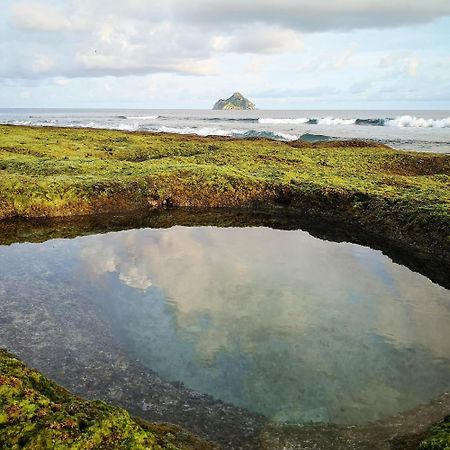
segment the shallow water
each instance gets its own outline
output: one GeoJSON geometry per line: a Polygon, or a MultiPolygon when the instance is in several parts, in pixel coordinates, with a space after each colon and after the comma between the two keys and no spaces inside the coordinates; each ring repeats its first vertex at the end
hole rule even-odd
{"type": "MultiPolygon", "coordinates": [[[[310,422],[361,423],[389,416],[429,401],[450,388],[450,292],[391,260],[380,252],[359,245],[321,240],[303,231],[286,231],[263,228],[174,227],[169,229],[138,229],[66,240],[58,239],[39,244],[17,244],[0,248],[0,310],[4,324],[17,323],[31,348],[51,315],[53,326],[45,330],[46,337],[63,352],[85,354],[93,340],[100,342],[105,329],[110,330],[117,345],[123,352],[159,374],[163,379],[175,381],[224,401],[264,415],[274,421],[300,423],[310,422]],[[69,323],[81,336],[89,338],[68,342],[66,336],[69,323]],[[90,305],[89,320],[80,317],[80,304],[90,305]]],[[[9,341],[7,326],[0,328],[0,345],[9,341]]],[[[42,360],[47,357],[43,348],[39,350],[42,360]]]]}

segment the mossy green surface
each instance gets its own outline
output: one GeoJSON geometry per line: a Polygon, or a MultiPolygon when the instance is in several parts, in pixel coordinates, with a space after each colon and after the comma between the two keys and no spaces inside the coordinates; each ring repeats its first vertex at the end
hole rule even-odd
{"type": "Polygon", "coordinates": [[[426,439],[422,442],[420,446],[420,450],[450,450],[450,416],[441,423],[433,427],[427,434],[426,439]]]}
{"type": "Polygon", "coordinates": [[[450,249],[450,155],[398,151],[379,145],[356,142],[310,144],[281,142],[266,140],[240,140],[224,138],[206,138],[165,134],[138,133],[104,130],[0,126],[0,218],[13,217],[63,216],[129,210],[167,205],[198,207],[242,207],[290,205],[312,213],[325,214],[354,221],[379,232],[412,242],[428,239],[423,247],[435,242],[436,252],[450,249]]]}
{"type": "Polygon", "coordinates": [[[210,449],[214,447],[198,440],[177,427],[169,425],[153,425],[133,420],[125,410],[111,406],[101,401],[88,401],[78,398],[49,380],[37,371],[28,368],[20,361],[6,351],[0,350],[0,449],[54,449],[58,450],[69,449],[73,450],[102,449],[150,449],[154,450],[199,449],[210,449]]]}

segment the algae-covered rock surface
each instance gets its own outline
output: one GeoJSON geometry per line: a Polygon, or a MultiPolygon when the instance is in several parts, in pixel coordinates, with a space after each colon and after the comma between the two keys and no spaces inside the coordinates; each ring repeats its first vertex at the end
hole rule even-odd
{"type": "Polygon", "coordinates": [[[429,254],[448,263],[450,259],[450,155],[397,151],[381,145],[357,141],[318,143],[289,143],[260,139],[238,139],[84,129],[43,128],[0,126],[0,218],[23,217],[48,217],[82,215],[164,207],[203,207],[274,208],[287,205],[308,215],[329,218],[344,224],[355,223],[367,232],[429,254]]]}
{"type": "Polygon", "coordinates": [[[156,450],[197,449],[213,449],[212,445],[202,442],[180,428],[170,425],[157,425],[135,420],[124,410],[100,401],[87,401],[73,395],[49,380],[36,370],[30,369],[19,360],[4,350],[0,350],[0,445],[2,449],[148,449],[156,450]]]}
{"type": "Polygon", "coordinates": [[[448,416],[443,422],[433,427],[427,432],[426,437],[422,442],[420,446],[420,450],[450,450],[450,416],[448,416]]]}

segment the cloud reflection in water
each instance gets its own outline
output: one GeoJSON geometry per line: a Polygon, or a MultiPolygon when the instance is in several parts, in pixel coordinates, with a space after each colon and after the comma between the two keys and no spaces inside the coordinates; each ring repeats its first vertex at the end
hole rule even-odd
{"type": "Polygon", "coordinates": [[[447,389],[450,372],[450,296],[448,291],[431,283],[428,279],[392,262],[379,252],[351,244],[340,244],[319,240],[302,231],[281,231],[264,228],[232,229],[176,227],[168,230],[136,230],[86,238],[80,253],[80,264],[97,290],[95,298],[103,303],[125,345],[130,351],[168,379],[181,381],[192,387],[281,421],[325,421],[354,423],[377,419],[425,402],[447,389]]]}

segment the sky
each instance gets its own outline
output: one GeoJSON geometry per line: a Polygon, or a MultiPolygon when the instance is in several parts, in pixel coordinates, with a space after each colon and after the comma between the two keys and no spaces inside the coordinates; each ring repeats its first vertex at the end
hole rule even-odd
{"type": "Polygon", "coordinates": [[[0,0],[0,107],[151,108],[211,108],[215,101],[240,91],[262,109],[450,109],[450,0],[126,0],[0,0]]]}

